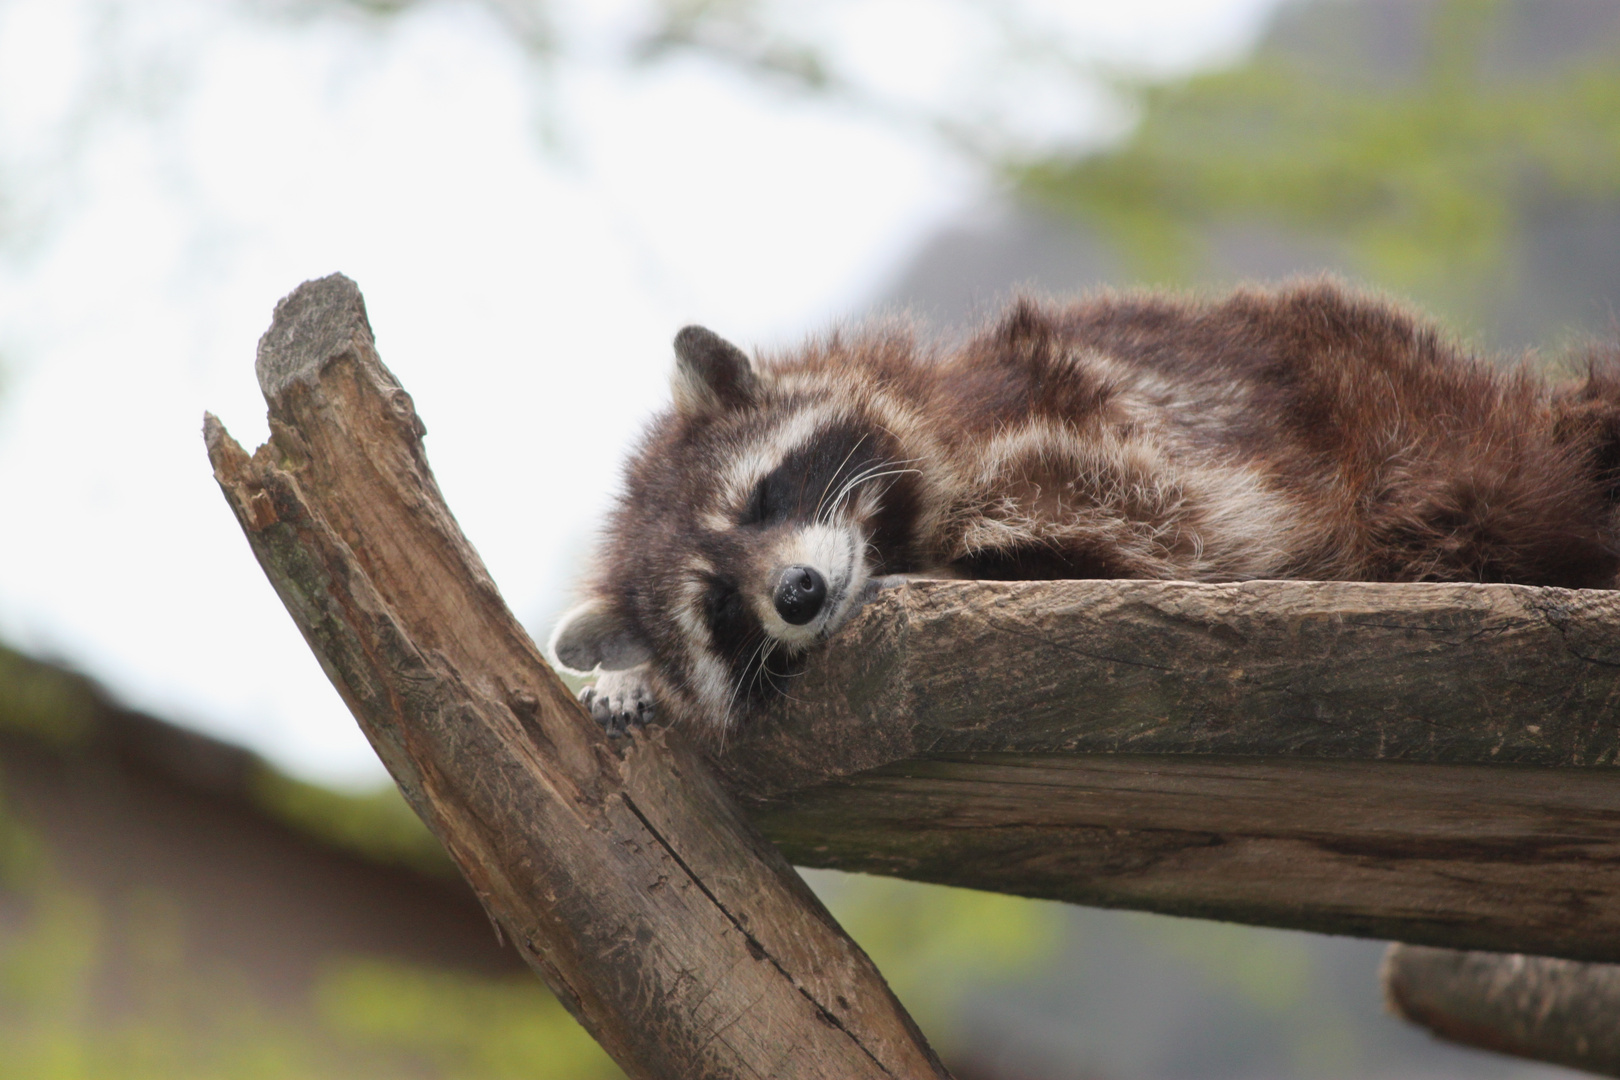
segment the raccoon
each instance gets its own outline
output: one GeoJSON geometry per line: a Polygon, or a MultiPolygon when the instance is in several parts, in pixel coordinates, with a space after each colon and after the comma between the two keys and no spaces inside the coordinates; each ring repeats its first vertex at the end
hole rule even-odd
{"type": "Polygon", "coordinates": [[[1388,302],[1322,280],[1208,300],[1110,293],[1063,306],[1021,298],[987,328],[953,348],[922,347],[903,326],[831,335],[757,362],[701,326],[676,335],[672,409],[656,419],[632,457],[582,604],[563,618],[549,646],[560,667],[601,676],[581,697],[610,732],[657,718],[717,735],[786,684],[812,649],[844,625],[875,577],[902,574],[990,579],[1141,578],[1210,582],[1286,578],[1399,582],[1464,580],[1610,589],[1620,568],[1616,506],[1620,479],[1620,365],[1614,354],[1592,353],[1584,381],[1552,388],[1524,366],[1502,369],[1465,355],[1432,327],[1388,302]]]}

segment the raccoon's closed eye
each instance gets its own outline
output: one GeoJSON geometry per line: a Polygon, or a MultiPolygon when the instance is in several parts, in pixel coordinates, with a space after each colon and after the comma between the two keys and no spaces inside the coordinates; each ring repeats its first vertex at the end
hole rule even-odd
{"type": "Polygon", "coordinates": [[[766,515],[767,485],[767,479],[762,479],[754,488],[739,517],[739,525],[750,526],[762,524],[766,515]]]}
{"type": "Polygon", "coordinates": [[[774,525],[786,520],[789,510],[779,475],[773,473],[763,478],[756,484],[739,516],[738,522],[740,526],[774,525]]]}

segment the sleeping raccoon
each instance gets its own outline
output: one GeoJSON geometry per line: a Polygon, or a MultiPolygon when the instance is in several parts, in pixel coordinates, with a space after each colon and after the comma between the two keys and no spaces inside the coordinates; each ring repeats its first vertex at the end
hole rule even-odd
{"type": "Polygon", "coordinates": [[[1142,578],[1206,581],[1282,578],[1388,581],[1485,581],[1609,589],[1620,567],[1616,538],[1620,456],[1620,363],[1593,355],[1584,382],[1554,390],[1523,368],[1500,371],[1461,354],[1434,330],[1387,304],[1320,281],[1274,291],[1242,291],[1219,303],[1112,294],[1061,307],[1020,300],[997,322],[956,349],[936,353],[895,329],[829,337],[757,363],[708,330],[688,326],[675,339],[674,407],[655,421],[627,466],[625,490],[609,522],[586,599],[556,629],[550,651],[563,667],[602,675],[581,697],[611,732],[657,717],[718,734],[791,677],[807,651],[839,630],[875,576],[897,574],[999,579],[1142,578]]]}

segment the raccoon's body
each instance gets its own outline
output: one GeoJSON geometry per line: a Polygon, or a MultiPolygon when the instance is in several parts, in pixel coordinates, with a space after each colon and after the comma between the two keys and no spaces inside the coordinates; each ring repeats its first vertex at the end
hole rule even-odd
{"type": "Polygon", "coordinates": [[[676,338],[675,408],[657,419],[626,469],[626,489],[610,521],[586,600],[557,629],[552,650],[564,666],[605,672],[584,698],[611,729],[651,717],[720,732],[791,674],[800,656],[843,624],[873,576],[902,573],[996,579],[1145,578],[1209,581],[1274,578],[1392,581],[1490,581],[1608,589],[1620,568],[1615,501],[1620,381],[1595,365],[1582,384],[1554,390],[1523,369],[1497,370],[1461,355],[1433,330],[1385,303],[1318,282],[1276,292],[1244,291],[1216,304],[1149,296],[1107,296],[1061,307],[1019,301],[999,322],[958,349],[935,355],[898,330],[834,336],[756,364],[708,331],[690,327],[676,338]]]}

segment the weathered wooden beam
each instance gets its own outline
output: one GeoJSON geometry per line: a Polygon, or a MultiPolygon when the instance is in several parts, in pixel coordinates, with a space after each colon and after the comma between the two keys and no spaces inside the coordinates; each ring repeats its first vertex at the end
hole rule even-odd
{"type": "Polygon", "coordinates": [[[205,431],[215,475],[263,567],[317,657],[413,806],[444,843],[498,924],[561,999],[631,1076],[640,1077],[924,1078],[946,1075],[869,960],[842,932],[774,848],[763,842],[677,736],[658,732],[611,742],[559,682],[510,612],[443,502],[427,464],[413,402],[377,357],[360,293],[349,279],[335,276],[305,284],[284,300],[260,345],[257,371],[269,408],[272,440],[250,458],[211,416],[205,431]]]}
{"type": "Polygon", "coordinates": [[[1540,957],[1463,951],[1396,945],[1387,953],[1381,977],[1391,1010],[1449,1040],[1484,1049],[1544,1061],[1609,1076],[1620,1076],[1620,967],[1540,957]]]}
{"type": "Polygon", "coordinates": [[[772,708],[732,735],[719,766],[764,829],[794,861],[1048,898],[1445,946],[1620,961],[1620,594],[1489,585],[1262,582],[1214,585],[1116,581],[1014,583],[934,581],[884,587],[772,708]]]}

